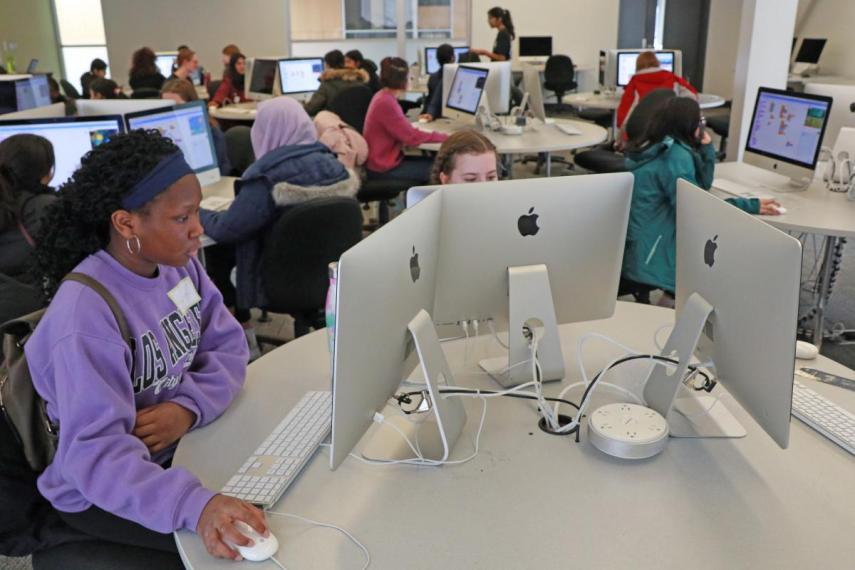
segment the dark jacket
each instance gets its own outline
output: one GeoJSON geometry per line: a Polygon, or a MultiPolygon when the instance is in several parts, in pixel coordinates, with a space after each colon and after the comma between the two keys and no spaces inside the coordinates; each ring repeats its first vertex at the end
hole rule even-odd
{"type": "Polygon", "coordinates": [[[87,71],[81,75],[80,80],[82,88],[82,97],[86,99],[90,99],[90,84],[96,77],[91,71],[87,71]]]}
{"type": "Polygon", "coordinates": [[[151,75],[146,75],[130,76],[129,83],[131,89],[136,90],[142,88],[162,89],[161,88],[166,79],[159,71],[155,74],[151,75]]]}
{"type": "Polygon", "coordinates": [[[438,70],[429,76],[427,88],[428,90],[422,112],[424,114],[429,114],[434,118],[439,118],[442,112],[443,68],[441,65],[438,70]]]}
{"type": "Polygon", "coordinates": [[[264,236],[271,225],[278,219],[283,207],[318,196],[354,196],[359,187],[359,176],[342,165],[327,147],[319,143],[281,147],[266,154],[247,169],[242,178],[235,183],[236,198],[227,210],[220,212],[201,210],[200,218],[206,235],[219,243],[236,243],[237,283],[237,307],[243,309],[266,306],[266,299],[261,282],[260,265],[264,236]]]}
{"type": "Polygon", "coordinates": [[[354,69],[347,68],[343,69],[330,69],[323,72],[320,78],[320,86],[305,105],[306,112],[312,117],[322,110],[327,110],[332,102],[338,94],[357,83],[368,83],[369,77],[366,71],[359,69],[354,69]]]}
{"type": "MultiPolygon", "coordinates": [[[[27,239],[15,223],[0,234],[0,323],[24,315],[37,309],[44,304],[41,293],[35,278],[30,274],[33,251],[33,246],[28,243],[27,239]]],[[[21,223],[31,238],[36,239],[41,227],[41,222],[49,205],[55,201],[56,197],[52,189],[45,187],[34,192],[19,192],[18,203],[21,214],[21,223]]]]}
{"type": "MultiPolygon", "coordinates": [[[[628,154],[625,165],[634,175],[633,191],[621,277],[675,292],[676,255],[676,190],[677,180],[682,178],[706,190],[711,187],[714,173],[715,151],[711,144],[703,145],[698,150],[667,136],[663,141],[628,154]]],[[[759,199],[732,198],[727,201],[751,214],[759,214],[759,199]]]]}

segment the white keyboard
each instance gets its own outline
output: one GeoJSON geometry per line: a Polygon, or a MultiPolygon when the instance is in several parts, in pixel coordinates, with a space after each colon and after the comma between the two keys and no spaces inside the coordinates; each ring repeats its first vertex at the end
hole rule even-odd
{"type": "Polygon", "coordinates": [[[330,391],[313,391],[306,393],[303,397],[264,441],[260,445],[222,489],[222,493],[267,508],[274,505],[330,432],[332,395],[330,391]]]}
{"type": "Polygon", "coordinates": [[[732,196],[740,198],[759,198],[763,199],[772,197],[768,188],[760,186],[753,188],[746,186],[728,179],[720,178],[715,178],[712,183],[713,187],[732,196]]]}
{"type": "Polygon", "coordinates": [[[577,128],[573,126],[567,124],[561,123],[553,123],[559,130],[568,135],[582,135],[581,131],[577,128]]]}
{"type": "Polygon", "coordinates": [[[794,381],[792,408],[792,415],[840,446],[850,453],[855,455],[855,415],[840,407],[798,381],[794,381]]]}

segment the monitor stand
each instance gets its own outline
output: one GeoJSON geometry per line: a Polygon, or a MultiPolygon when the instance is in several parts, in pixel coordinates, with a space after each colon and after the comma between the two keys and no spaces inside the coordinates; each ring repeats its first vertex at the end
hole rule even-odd
{"type": "Polygon", "coordinates": [[[808,77],[813,74],[817,73],[819,68],[817,64],[806,63],[802,62],[794,62],[792,69],[792,74],[804,77],[808,77]]]}
{"type": "Polygon", "coordinates": [[[530,266],[508,267],[509,290],[509,356],[480,360],[480,366],[503,387],[510,387],[532,381],[529,341],[523,334],[525,326],[538,336],[538,359],[542,372],[542,382],[563,380],[565,374],[564,363],[553,300],[550,287],[547,267],[543,264],[530,266]]]}
{"type": "MultiPolygon", "coordinates": [[[[420,361],[431,406],[431,412],[412,414],[408,417],[396,416],[385,419],[384,423],[391,423],[404,432],[424,458],[439,461],[447,460],[466,423],[466,414],[461,398],[441,397],[440,386],[453,385],[454,379],[438,338],[434,324],[429,314],[422,309],[409,323],[408,329],[413,338],[420,361]]],[[[413,452],[398,431],[391,427],[382,424],[363,449],[363,456],[367,459],[385,461],[415,459],[413,452]]]]}
{"type": "Polygon", "coordinates": [[[654,366],[645,384],[644,397],[648,407],[658,412],[667,419],[671,437],[737,438],[746,436],[746,432],[739,422],[720,402],[711,408],[715,398],[707,397],[692,397],[676,399],[705,325],[714,308],[700,295],[694,292],[687,300],[667,342],[660,355],[680,361],[675,370],[662,366],[654,366]]]}

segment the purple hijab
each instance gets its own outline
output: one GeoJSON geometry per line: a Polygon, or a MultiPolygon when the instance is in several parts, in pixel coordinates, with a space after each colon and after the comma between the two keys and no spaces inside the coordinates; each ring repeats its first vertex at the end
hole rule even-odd
{"type": "Polygon", "coordinates": [[[311,144],[318,141],[317,132],[313,122],[301,104],[294,99],[286,96],[281,96],[258,103],[256,118],[251,130],[251,139],[254,153],[257,161],[269,152],[283,146],[311,144]]]}

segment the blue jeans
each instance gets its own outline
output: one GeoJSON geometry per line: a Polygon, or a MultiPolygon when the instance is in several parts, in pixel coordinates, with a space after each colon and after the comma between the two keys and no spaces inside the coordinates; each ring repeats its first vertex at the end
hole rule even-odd
{"type": "Polygon", "coordinates": [[[429,157],[415,156],[405,156],[402,162],[396,167],[388,171],[380,173],[371,171],[367,171],[369,180],[387,179],[404,180],[412,181],[417,184],[422,185],[429,184],[431,170],[433,166],[433,158],[429,157]]]}

